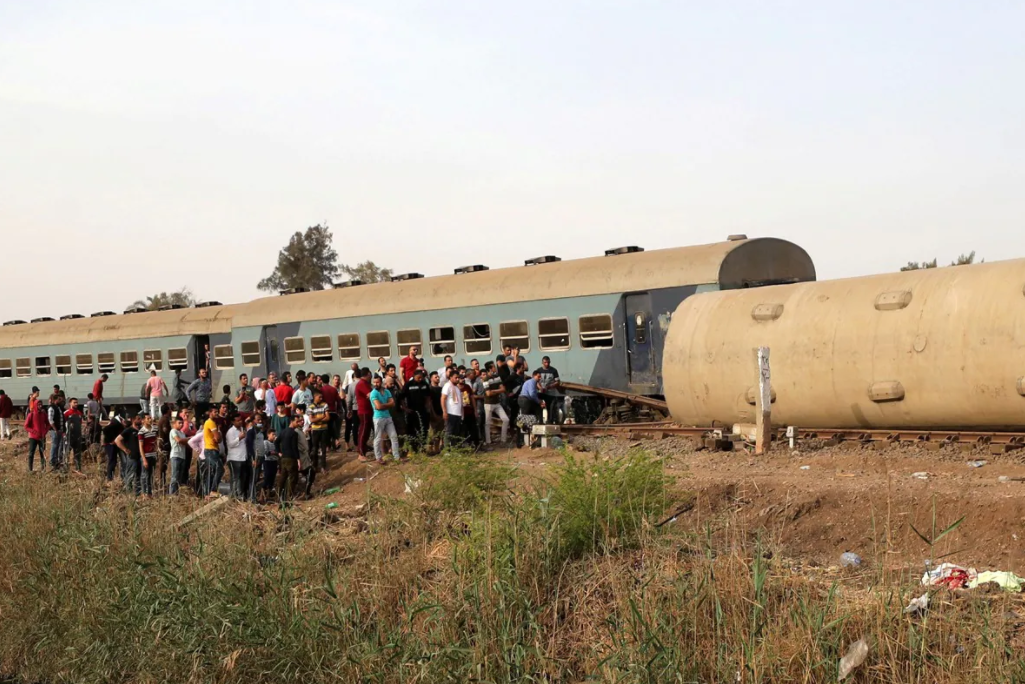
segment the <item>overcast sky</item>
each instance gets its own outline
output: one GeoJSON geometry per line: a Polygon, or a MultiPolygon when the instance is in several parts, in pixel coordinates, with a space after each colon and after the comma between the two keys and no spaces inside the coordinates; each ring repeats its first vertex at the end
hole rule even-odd
{"type": "Polygon", "coordinates": [[[542,252],[577,258],[627,243],[656,248],[719,241],[732,232],[791,239],[809,250],[823,279],[892,271],[910,259],[952,258],[973,249],[989,260],[1025,256],[1025,39],[1025,2],[732,2],[468,1],[280,2],[0,0],[0,284],[0,320],[124,308],[137,297],[189,285],[202,299],[251,300],[291,233],[322,221],[331,226],[342,261],[371,260],[400,272],[446,273],[463,264],[513,265],[542,252]]]}

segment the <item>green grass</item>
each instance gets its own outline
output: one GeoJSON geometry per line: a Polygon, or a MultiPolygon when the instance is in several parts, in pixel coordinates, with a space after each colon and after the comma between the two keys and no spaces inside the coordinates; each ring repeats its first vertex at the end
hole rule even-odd
{"type": "Polygon", "coordinates": [[[1006,613],[1017,606],[1015,597],[938,594],[925,618],[910,619],[900,613],[916,585],[869,577],[870,589],[840,581],[818,583],[796,574],[752,536],[709,524],[704,535],[691,536],[678,525],[653,526],[671,508],[670,483],[659,460],[640,453],[625,459],[569,458],[546,479],[509,483],[515,473],[487,459],[456,454],[422,463],[416,471],[416,494],[401,501],[375,500],[367,533],[345,533],[304,512],[267,511],[247,518],[235,504],[185,529],[174,526],[193,502],[159,502],[141,507],[99,490],[99,486],[14,475],[0,486],[0,671],[28,682],[573,682],[835,682],[837,663],[852,642],[864,636],[873,645],[868,660],[852,680],[898,682],[987,682],[1022,681],[1021,645],[1006,613]]]}

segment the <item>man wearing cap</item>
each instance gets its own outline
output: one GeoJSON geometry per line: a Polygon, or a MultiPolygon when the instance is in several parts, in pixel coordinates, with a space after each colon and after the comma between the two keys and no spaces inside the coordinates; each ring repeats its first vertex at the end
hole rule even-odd
{"type": "Polygon", "coordinates": [[[155,420],[159,420],[161,416],[161,408],[164,402],[164,397],[169,394],[167,386],[163,379],[158,376],[155,365],[151,365],[149,369],[150,371],[150,377],[147,382],[149,398],[149,415],[155,420]]]}

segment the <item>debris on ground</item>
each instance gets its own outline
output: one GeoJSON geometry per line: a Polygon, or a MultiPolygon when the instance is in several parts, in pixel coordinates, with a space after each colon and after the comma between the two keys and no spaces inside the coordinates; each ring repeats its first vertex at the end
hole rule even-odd
{"type": "Polygon", "coordinates": [[[858,554],[851,552],[844,552],[840,557],[840,563],[842,567],[860,567],[862,563],[862,559],[858,554]]]}
{"type": "Polygon", "coordinates": [[[973,589],[988,583],[994,583],[1006,591],[1013,592],[1021,592],[1025,580],[1011,572],[1005,571],[985,571],[980,573],[967,584],[968,588],[973,589]]]}
{"type": "Polygon", "coordinates": [[[194,512],[188,515],[178,523],[179,527],[184,526],[219,509],[223,507],[232,500],[231,497],[221,496],[194,512]]]}
{"type": "Polygon", "coordinates": [[[869,646],[865,639],[860,639],[851,645],[846,654],[841,660],[839,664],[838,681],[842,681],[850,675],[852,671],[864,663],[867,658],[869,651],[869,646]]]}
{"type": "Polygon", "coordinates": [[[911,474],[911,477],[915,479],[925,480],[929,480],[929,473],[924,471],[919,471],[911,474]]]}
{"type": "Polygon", "coordinates": [[[972,579],[976,576],[975,568],[964,568],[952,563],[944,563],[934,568],[928,569],[921,579],[921,584],[925,586],[941,586],[950,589],[959,589],[967,587],[972,579]]]}
{"type": "Polygon", "coordinates": [[[918,597],[911,600],[902,613],[913,616],[915,615],[924,614],[928,608],[929,602],[929,596],[927,592],[918,597]]]}
{"type": "Polygon", "coordinates": [[[987,464],[987,460],[974,460],[976,461],[970,461],[967,465],[971,468],[981,468],[987,464]]]}

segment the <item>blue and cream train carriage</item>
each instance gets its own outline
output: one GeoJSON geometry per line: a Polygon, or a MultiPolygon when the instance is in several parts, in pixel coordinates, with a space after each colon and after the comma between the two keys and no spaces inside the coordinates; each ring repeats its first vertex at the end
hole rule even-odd
{"type": "Polygon", "coordinates": [[[815,280],[813,261],[800,246],[775,238],[747,239],[741,236],[722,243],[649,251],[627,248],[608,251],[605,256],[564,261],[549,256],[528,261],[524,266],[489,270],[482,265],[458,269],[455,274],[426,278],[411,273],[390,282],[360,285],[341,283],[332,290],[287,294],[234,305],[209,304],[154,312],[97,313],[89,317],[67,315],[58,320],[10,321],[0,328],[0,386],[21,406],[35,384],[46,393],[53,384],[64,386],[67,396],[85,397],[100,374],[110,375],[104,393],[107,404],[135,405],[148,368],[155,365],[170,386],[175,368],[191,380],[209,344],[215,393],[222,384],[236,385],[239,373],[264,377],[271,371],[299,370],[333,373],[345,371],[354,361],[373,368],[381,356],[397,363],[413,344],[420,347],[429,370],[440,368],[447,353],[461,363],[494,359],[504,345],[518,346],[533,367],[547,354],[567,381],[649,395],[662,394],[660,363],[670,315],[685,297],[698,292],[815,280]]]}

